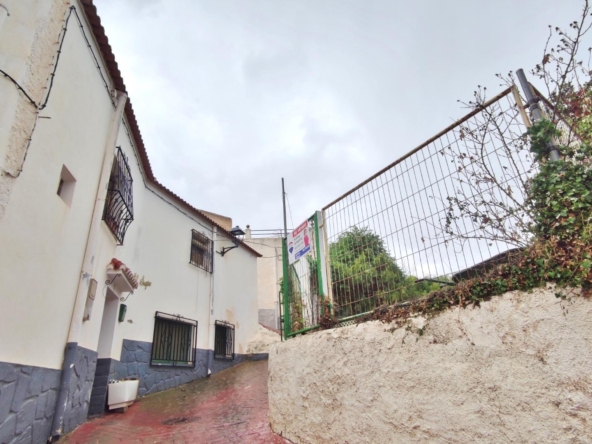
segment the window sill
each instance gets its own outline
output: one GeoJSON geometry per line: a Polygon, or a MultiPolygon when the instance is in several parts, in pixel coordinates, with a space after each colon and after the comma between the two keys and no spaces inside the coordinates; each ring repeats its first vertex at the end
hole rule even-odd
{"type": "Polygon", "coordinates": [[[195,368],[195,363],[175,363],[171,361],[169,362],[151,362],[150,365],[152,367],[174,367],[195,368]]]}

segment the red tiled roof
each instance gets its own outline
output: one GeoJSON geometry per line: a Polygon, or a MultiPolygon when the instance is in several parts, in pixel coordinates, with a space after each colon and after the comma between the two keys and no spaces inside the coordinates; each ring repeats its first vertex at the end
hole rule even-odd
{"type": "MultiPolygon", "coordinates": [[[[140,160],[148,182],[157,188],[172,201],[192,213],[204,219],[213,225],[217,227],[219,232],[226,235],[230,238],[234,237],[228,231],[199,210],[191,205],[159,182],[155,177],[152,170],[130,99],[128,99],[125,109],[125,114],[133,137],[136,145],[140,160]]],[[[93,4],[93,0],[80,0],[89,23],[95,39],[99,47],[103,59],[116,90],[126,93],[128,93],[103,27],[95,5],[93,4]]],[[[263,255],[238,239],[240,245],[258,257],[263,255]]]]}

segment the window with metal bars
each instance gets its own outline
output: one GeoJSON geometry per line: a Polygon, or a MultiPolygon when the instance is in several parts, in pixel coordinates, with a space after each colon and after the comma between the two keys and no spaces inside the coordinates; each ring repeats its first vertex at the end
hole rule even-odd
{"type": "Polygon", "coordinates": [[[113,161],[104,210],[103,219],[113,233],[120,244],[123,244],[126,231],[133,220],[133,181],[127,159],[121,148],[117,147],[114,161],[113,161]]]}
{"type": "Polygon", "coordinates": [[[203,234],[196,231],[197,230],[192,230],[192,235],[190,259],[190,264],[194,265],[206,271],[211,273],[213,269],[213,241],[211,240],[203,234]]]}
{"type": "Polygon", "coordinates": [[[218,359],[234,359],[234,341],[235,325],[222,321],[215,321],[215,344],[214,357],[218,359]]]}
{"type": "Polygon", "coordinates": [[[162,366],[181,366],[194,367],[196,362],[197,327],[198,323],[197,321],[184,318],[180,316],[167,314],[160,312],[156,312],[155,317],[155,322],[151,355],[151,365],[162,366]]]}

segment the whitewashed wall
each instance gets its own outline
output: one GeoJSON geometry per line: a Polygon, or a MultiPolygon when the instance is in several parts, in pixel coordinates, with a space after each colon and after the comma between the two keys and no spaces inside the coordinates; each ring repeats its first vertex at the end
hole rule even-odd
{"type": "MultiPolygon", "coordinates": [[[[0,30],[0,68],[13,78],[28,94],[36,103],[40,103],[45,96],[48,77],[53,67],[57,40],[67,8],[67,2],[63,0],[5,0],[1,3],[8,10],[9,16],[2,11],[3,18],[0,30]]],[[[0,173],[0,221],[3,219],[20,166],[25,155],[28,141],[36,121],[37,110],[9,79],[0,74],[0,95],[2,106],[0,106],[0,173]]]]}
{"type": "MultiPolygon", "coordinates": [[[[40,114],[50,118],[38,120],[22,174],[14,183],[4,219],[0,222],[0,317],[0,337],[13,339],[2,343],[0,360],[57,369],[61,368],[62,359],[92,211],[105,144],[113,107],[78,29],[73,21],[64,43],[63,50],[48,107],[40,114]],[[62,165],[67,166],[77,180],[71,206],[66,205],[57,193],[62,165]]],[[[18,2],[18,9],[25,8],[19,16],[15,8],[5,23],[0,36],[0,44],[5,45],[4,32],[25,33],[30,29],[10,29],[12,19],[27,16],[27,6],[34,12],[39,2],[18,2]]],[[[2,134],[10,132],[11,120],[1,120],[2,134]]],[[[0,79],[1,88],[0,94],[4,94],[6,85],[4,79],[0,79]]],[[[29,55],[26,48],[22,48],[24,58],[29,55]]]]}
{"type": "MultiPolygon", "coordinates": [[[[95,198],[107,135],[114,108],[75,19],[71,18],[49,102],[38,121],[23,172],[13,185],[5,216],[0,225],[0,337],[15,339],[3,342],[0,352],[0,361],[60,369],[95,198]],[[69,207],[56,193],[63,164],[67,167],[76,179],[73,201],[69,207]]],[[[212,225],[204,219],[175,208],[168,197],[146,186],[127,128],[122,124],[117,141],[127,155],[134,182],[134,220],[127,232],[123,246],[117,246],[115,239],[104,222],[93,274],[98,283],[97,295],[90,320],[83,323],[79,344],[89,350],[97,350],[104,303],[106,268],[113,257],[120,259],[134,271],[153,283],[146,289],[140,287],[126,302],[128,309],[125,322],[116,324],[110,356],[119,360],[123,338],[152,342],[155,310],[199,320],[198,348],[212,348],[213,321],[224,320],[236,324],[236,353],[243,353],[248,339],[257,329],[256,257],[242,246],[223,257],[215,255],[215,314],[210,317],[211,274],[189,264],[192,228],[212,237],[212,225]]],[[[46,7],[64,6],[59,15],[62,20],[67,10],[64,2],[38,2],[27,0],[19,3],[0,31],[0,45],[5,45],[4,32],[23,36],[23,45],[13,58],[5,46],[0,46],[0,61],[15,69],[25,69],[32,45],[24,42],[37,28],[35,19],[15,25],[10,22],[17,9],[27,8],[47,15],[46,7]]],[[[14,125],[14,120],[3,105],[0,116],[0,140],[5,141],[14,125]]],[[[14,109],[18,100],[13,87],[0,79],[0,94],[7,92],[7,103],[14,109]]],[[[101,54],[87,29],[95,54],[101,54]]],[[[82,9],[73,1],[85,25],[82,9]]],[[[220,251],[222,242],[215,246],[220,251]]]]}
{"type": "MultiPolygon", "coordinates": [[[[246,353],[248,340],[258,331],[257,272],[256,255],[240,247],[230,251],[223,257],[217,254],[214,261],[215,287],[214,312],[212,319],[212,323],[216,320],[226,321],[235,324],[235,352],[241,354],[246,353]]],[[[230,247],[234,245],[225,237],[218,235],[218,241],[215,246],[218,251],[225,247],[230,247]]],[[[209,348],[213,347],[212,341],[209,348]]]]}
{"type": "Polygon", "coordinates": [[[258,295],[259,321],[268,327],[279,328],[277,320],[279,316],[278,304],[279,280],[283,273],[281,256],[282,252],[281,238],[277,237],[271,238],[260,238],[244,239],[246,243],[262,255],[257,261],[257,279],[258,295]]]}
{"type": "Polygon", "coordinates": [[[592,378],[589,373],[592,366],[592,301],[577,294],[565,299],[557,298],[554,289],[540,289],[531,293],[511,292],[482,303],[478,307],[446,310],[428,321],[418,318],[397,328],[378,321],[306,335],[274,345],[269,353],[269,382],[270,422],[273,430],[295,443],[507,443],[592,443],[592,378]]]}

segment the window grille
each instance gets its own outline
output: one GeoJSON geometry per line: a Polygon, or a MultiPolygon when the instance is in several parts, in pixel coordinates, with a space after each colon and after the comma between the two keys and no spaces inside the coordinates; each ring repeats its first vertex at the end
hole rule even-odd
{"type": "Polygon", "coordinates": [[[235,325],[222,321],[215,321],[215,344],[214,357],[220,359],[234,359],[234,341],[235,325]]]}
{"type": "Polygon", "coordinates": [[[155,322],[150,365],[180,366],[195,367],[196,359],[197,329],[198,322],[175,315],[166,314],[161,312],[156,312],[155,317],[155,322]]]}
{"type": "Polygon", "coordinates": [[[123,244],[126,231],[133,220],[133,181],[127,159],[120,147],[117,147],[115,158],[112,165],[104,211],[103,218],[107,225],[113,233],[120,244],[123,244]]]}
{"type": "Polygon", "coordinates": [[[211,240],[203,234],[196,231],[197,230],[192,230],[192,236],[190,260],[190,264],[194,265],[206,271],[211,273],[213,269],[213,241],[211,240]]]}

